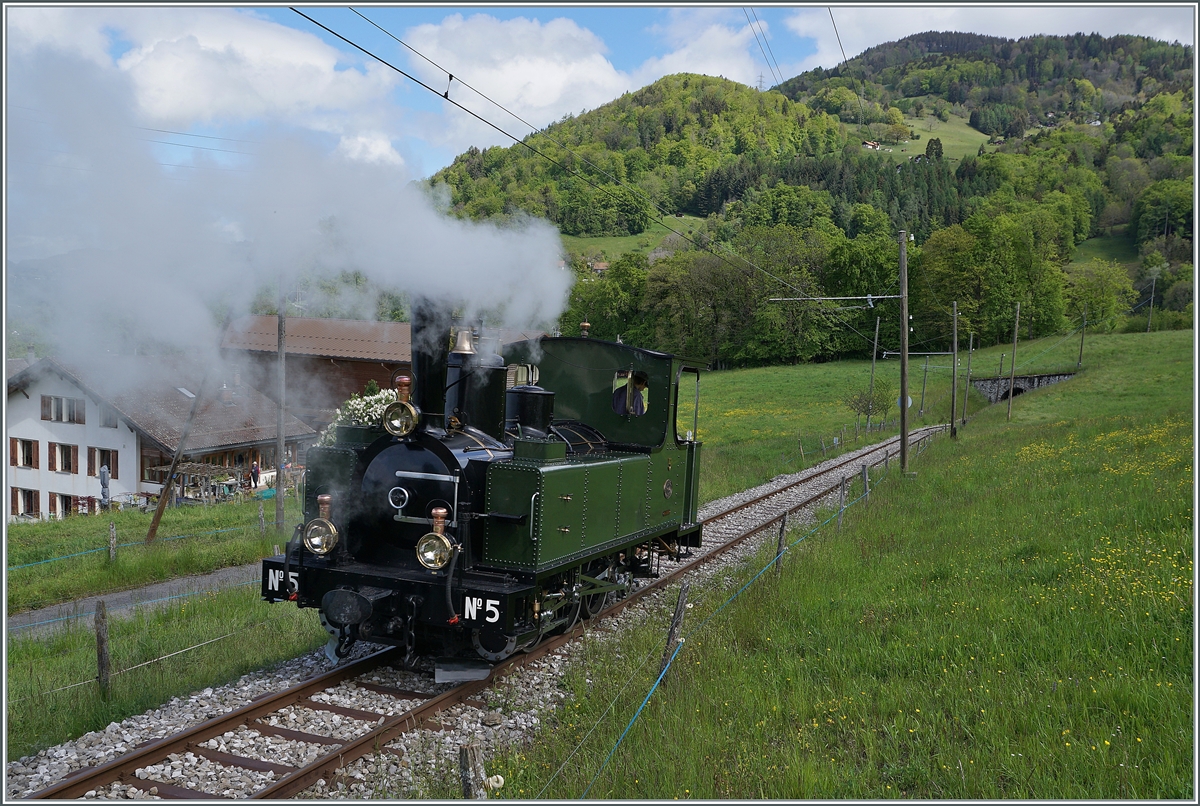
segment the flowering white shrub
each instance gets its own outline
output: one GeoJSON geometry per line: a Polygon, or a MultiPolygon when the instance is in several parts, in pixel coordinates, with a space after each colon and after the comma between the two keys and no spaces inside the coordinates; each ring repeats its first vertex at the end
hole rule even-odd
{"type": "Polygon", "coordinates": [[[340,407],[336,411],[330,424],[319,436],[317,444],[321,446],[333,445],[336,435],[336,425],[374,425],[379,423],[386,407],[397,399],[395,390],[385,389],[374,395],[360,395],[356,393],[340,407]]]}

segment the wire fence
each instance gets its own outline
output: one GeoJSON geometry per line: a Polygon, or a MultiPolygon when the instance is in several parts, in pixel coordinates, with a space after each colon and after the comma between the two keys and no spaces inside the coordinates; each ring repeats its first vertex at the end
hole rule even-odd
{"type": "MultiPolygon", "coordinates": [[[[17,625],[10,625],[8,629],[10,633],[45,625],[83,618],[93,615],[93,613],[82,611],[65,616],[17,625]]],[[[131,606],[135,608],[140,606],[153,604],[212,593],[212,590],[198,590],[196,591],[134,602],[131,606]]],[[[227,587],[234,588],[260,584],[260,580],[254,579],[245,582],[237,583],[227,587]]]]}
{"type": "MultiPolygon", "coordinates": [[[[677,644],[640,704],[580,797],[585,799],[633,727],[667,674],[685,643],[706,627],[723,611],[780,561],[784,554],[835,520],[849,508],[868,498],[870,488],[874,488],[885,481],[891,473],[889,463],[879,478],[869,480],[869,488],[856,498],[839,507],[825,520],[809,529],[776,552],[769,561],[733,594],[700,622],[687,631],[677,644]]],[[[649,661],[660,654],[657,648],[648,651],[643,657],[635,670],[627,676],[627,681],[613,697],[596,721],[581,738],[565,759],[545,783],[536,797],[540,799],[549,787],[579,752],[587,741],[621,699],[649,661]]],[[[924,437],[917,443],[917,456],[921,454],[928,445],[929,437],[924,437]]],[[[853,483],[855,477],[847,477],[847,483],[853,483]]],[[[713,578],[709,581],[715,585],[717,581],[713,578]]]]}
{"type": "MultiPolygon", "coordinates": [[[[146,545],[145,541],[132,542],[117,544],[111,547],[107,545],[97,548],[8,567],[8,572],[45,564],[108,551],[112,548],[125,548],[146,545]]],[[[166,542],[193,537],[241,531],[256,530],[260,528],[256,525],[242,526],[157,538],[156,542],[166,542]]]]}
{"type": "MultiPolygon", "coordinates": [[[[645,709],[654,693],[660,685],[686,642],[702,630],[780,561],[784,554],[835,520],[849,508],[868,498],[869,491],[865,489],[862,494],[837,509],[826,519],[808,530],[776,552],[769,561],[735,592],[700,622],[687,631],[680,640],[626,726],[580,797],[586,798],[592,787],[609,764],[611,760],[645,709]]],[[[884,482],[890,474],[890,464],[882,475],[870,483],[873,488],[884,482]]],[[[592,727],[568,757],[573,757],[595,728],[592,727]]],[[[543,787],[541,795],[565,766],[565,761],[543,787]]],[[[929,439],[925,438],[918,443],[918,456],[929,439]]],[[[632,680],[645,665],[646,658],[630,678],[632,680]]],[[[600,719],[613,707],[611,703],[600,719]]],[[[647,655],[647,659],[653,656],[653,651],[647,655]]]]}
{"type": "MultiPolygon", "coordinates": [[[[108,676],[115,677],[139,669],[147,667],[221,641],[234,636],[242,634],[287,617],[292,614],[289,610],[219,636],[192,645],[121,669],[111,671],[108,676]]],[[[7,700],[10,704],[24,702],[98,682],[98,677],[91,678],[22,697],[7,700]]],[[[83,646],[73,652],[95,652],[95,647],[83,646]]],[[[58,654],[72,654],[70,651],[58,654]]]]}

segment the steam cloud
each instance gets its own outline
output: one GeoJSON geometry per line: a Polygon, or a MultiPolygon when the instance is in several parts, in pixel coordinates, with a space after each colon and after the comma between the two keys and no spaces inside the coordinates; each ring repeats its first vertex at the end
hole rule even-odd
{"type": "MultiPolygon", "coordinates": [[[[342,271],[359,271],[374,287],[442,300],[471,318],[485,311],[501,314],[505,327],[526,328],[550,325],[564,307],[572,276],[559,268],[561,245],[553,226],[539,220],[503,227],[448,218],[434,194],[413,183],[395,159],[367,162],[331,147],[329,137],[266,123],[233,137],[243,141],[183,137],[150,130],[173,128],[148,118],[139,108],[129,78],[63,52],[40,49],[10,61],[8,75],[7,240],[8,320],[47,310],[53,319],[41,324],[63,357],[85,362],[119,350],[118,334],[128,343],[156,342],[186,349],[195,359],[215,356],[220,334],[215,310],[233,318],[246,313],[257,291],[293,287],[301,277],[334,277],[342,271]],[[205,146],[209,150],[172,148],[155,140],[205,146]]],[[[360,313],[369,318],[365,297],[360,313]]]]}

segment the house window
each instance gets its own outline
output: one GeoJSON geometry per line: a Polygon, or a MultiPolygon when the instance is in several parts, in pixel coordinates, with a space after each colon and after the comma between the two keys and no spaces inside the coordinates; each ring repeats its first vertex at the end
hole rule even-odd
{"type": "Polygon", "coordinates": [[[151,468],[170,465],[172,457],[152,449],[143,449],[141,453],[141,480],[156,483],[164,483],[166,478],[166,471],[152,471],[151,468]]]}
{"type": "Polygon", "coordinates": [[[41,395],[41,420],[85,424],[86,400],[72,398],[41,395]]]}
{"type": "Polygon", "coordinates": [[[49,470],[54,471],[72,473],[79,473],[78,446],[50,442],[48,446],[49,460],[49,470]]]}
{"type": "Polygon", "coordinates": [[[118,476],[119,457],[117,449],[109,449],[88,447],[88,476],[98,477],[100,468],[107,465],[111,479],[116,480],[118,476]]]}
{"type": "Polygon", "coordinates": [[[10,438],[10,466],[38,469],[38,442],[34,440],[27,440],[16,438],[10,438]]]}
{"type": "Polygon", "coordinates": [[[49,513],[52,517],[56,516],[61,519],[66,517],[74,512],[75,500],[74,496],[67,494],[50,493],[48,497],[49,501],[49,513]]]}
{"type": "Polygon", "coordinates": [[[18,488],[11,488],[12,492],[12,509],[13,515],[18,515],[37,516],[40,514],[39,507],[39,495],[38,491],[18,488]]]}
{"type": "Polygon", "coordinates": [[[116,410],[111,406],[107,404],[101,404],[100,409],[100,426],[107,428],[118,428],[118,416],[116,410]]]}

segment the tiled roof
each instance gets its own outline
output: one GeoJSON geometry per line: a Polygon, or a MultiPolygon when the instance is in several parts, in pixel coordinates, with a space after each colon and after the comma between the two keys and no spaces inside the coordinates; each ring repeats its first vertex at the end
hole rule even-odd
{"type": "Polygon", "coordinates": [[[31,364],[25,359],[6,359],[6,378],[9,378],[26,368],[31,364]]]}
{"type": "MultiPolygon", "coordinates": [[[[285,348],[288,354],[371,361],[411,363],[411,328],[409,323],[322,318],[288,317],[286,321],[285,348]]],[[[223,336],[221,348],[276,353],[278,342],[278,318],[274,316],[247,316],[230,323],[223,336]]],[[[507,344],[543,335],[541,331],[499,330],[502,343],[507,344]]]]}
{"type": "MultiPolygon", "coordinates": [[[[407,363],[411,361],[411,346],[410,325],[406,323],[316,318],[288,317],[286,321],[285,347],[288,355],[310,355],[324,357],[407,363]]],[[[278,318],[274,316],[247,316],[230,323],[226,330],[221,343],[222,348],[276,353],[278,343],[278,318]]]]}
{"type": "MultiPolygon", "coordinates": [[[[84,366],[49,358],[41,360],[24,371],[29,375],[42,371],[58,371],[94,396],[111,404],[124,419],[170,452],[176,449],[191,410],[193,396],[198,393],[205,374],[204,368],[179,357],[115,356],[84,366]]],[[[268,441],[276,439],[278,410],[274,401],[247,385],[233,391],[233,405],[226,405],[218,399],[223,384],[232,381],[232,372],[224,378],[220,370],[209,370],[206,389],[184,449],[188,454],[268,441]]],[[[314,430],[289,414],[285,414],[284,433],[287,438],[313,436],[314,430]]],[[[9,386],[18,379],[10,377],[9,386]]]]}

